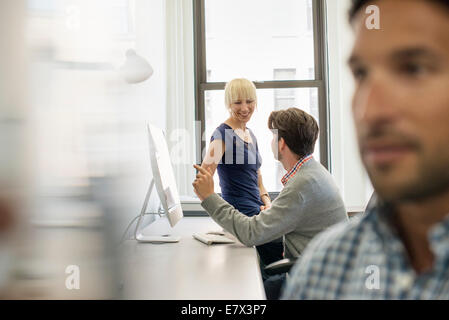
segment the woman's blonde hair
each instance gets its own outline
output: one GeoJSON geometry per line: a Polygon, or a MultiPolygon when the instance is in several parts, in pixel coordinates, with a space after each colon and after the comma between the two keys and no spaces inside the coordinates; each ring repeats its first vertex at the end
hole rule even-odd
{"type": "Polygon", "coordinates": [[[235,103],[236,101],[249,99],[253,100],[257,103],[256,88],[254,83],[244,78],[238,78],[232,80],[226,84],[225,89],[225,104],[228,109],[230,109],[231,104],[235,103]]]}

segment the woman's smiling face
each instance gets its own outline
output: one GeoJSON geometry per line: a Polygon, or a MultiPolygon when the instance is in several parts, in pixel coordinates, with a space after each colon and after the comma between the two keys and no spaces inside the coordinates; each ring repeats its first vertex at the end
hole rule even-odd
{"type": "Polygon", "coordinates": [[[251,119],[252,114],[253,114],[257,104],[256,88],[254,84],[250,81],[242,78],[243,79],[235,79],[226,84],[225,91],[225,104],[230,113],[231,117],[235,120],[239,122],[246,123],[251,119]]]}
{"type": "Polygon", "coordinates": [[[242,99],[238,99],[232,103],[231,104],[230,108],[231,116],[235,118],[237,120],[241,122],[248,122],[251,118],[251,117],[254,112],[256,106],[256,102],[254,99],[250,98],[244,98],[242,99]]]}

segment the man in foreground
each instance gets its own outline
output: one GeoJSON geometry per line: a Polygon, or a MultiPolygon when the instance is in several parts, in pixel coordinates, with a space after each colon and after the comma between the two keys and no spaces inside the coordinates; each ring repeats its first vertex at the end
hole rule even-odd
{"type": "Polygon", "coordinates": [[[449,69],[449,2],[444,0],[405,0],[399,1],[389,0],[367,1],[354,1],[350,17],[356,33],[356,40],[349,63],[356,81],[356,89],[353,99],[353,112],[362,160],[368,172],[378,198],[377,204],[359,221],[337,226],[318,236],[311,242],[301,260],[295,265],[283,296],[286,299],[449,299],[449,69]],[[380,10],[381,30],[369,30],[365,24],[367,5],[376,5],[380,10]]]}

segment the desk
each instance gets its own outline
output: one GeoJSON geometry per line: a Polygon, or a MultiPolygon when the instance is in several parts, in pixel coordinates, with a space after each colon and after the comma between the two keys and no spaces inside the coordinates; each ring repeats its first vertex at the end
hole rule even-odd
{"type": "Polygon", "coordinates": [[[191,299],[195,300],[222,299],[238,300],[243,299],[265,299],[263,284],[260,273],[256,249],[247,247],[238,242],[234,244],[220,244],[208,246],[194,239],[191,235],[196,232],[204,232],[222,229],[209,217],[185,217],[173,228],[173,233],[182,237],[179,243],[153,244],[128,241],[123,245],[122,256],[123,287],[122,297],[126,299],[191,299]]]}
{"type": "Polygon", "coordinates": [[[34,228],[27,232],[26,246],[20,252],[22,256],[16,261],[20,270],[7,289],[6,299],[165,299],[169,300],[186,299],[200,300],[215,299],[231,300],[248,299],[265,299],[264,291],[255,248],[244,247],[241,243],[208,246],[194,239],[191,235],[196,232],[204,232],[222,229],[209,217],[184,217],[173,229],[171,233],[182,236],[181,242],[161,244],[139,243],[133,240],[125,241],[117,252],[117,245],[107,237],[103,228],[62,227],[34,228]],[[67,275],[66,270],[68,265],[80,266],[80,289],[68,290],[66,286],[67,275]]]}

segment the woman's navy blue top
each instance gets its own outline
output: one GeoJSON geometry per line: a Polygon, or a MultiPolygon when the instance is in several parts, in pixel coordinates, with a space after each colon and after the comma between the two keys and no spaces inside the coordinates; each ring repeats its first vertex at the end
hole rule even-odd
{"type": "Polygon", "coordinates": [[[236,134],[232,128],[223,122],[212,134],[211,141],[216,140],[222,140],[225,144],[225,151],[222,158],[217,167],[222,195],[222,198],[232,205],[241,212],[249,217],[260,213],[260,206],[264,204],[260,199],[260,193],[258,185],[258,170],[261,165],[261,157],[258,148],[257,141],[252,131],[248,129],[251,135],[252,141],[251,143],[246,142],[236,134]]]}

